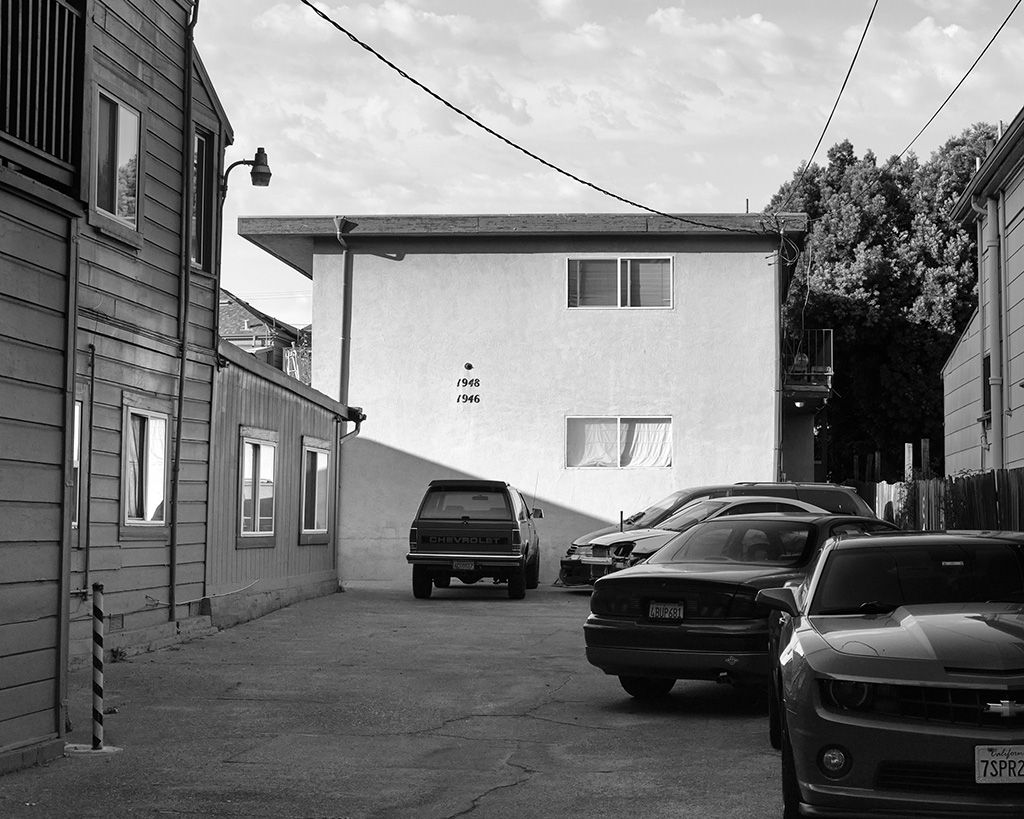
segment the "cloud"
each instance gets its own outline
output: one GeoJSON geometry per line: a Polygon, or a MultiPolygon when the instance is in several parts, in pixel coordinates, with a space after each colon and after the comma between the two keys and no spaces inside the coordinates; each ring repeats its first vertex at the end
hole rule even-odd
{"type": "Polygon", "coordinates": [[[578,4],[578,0],[536,0],[536,4],[542,17],[555,20],[561,20],[573,16],[576,12],[578,4]]]}

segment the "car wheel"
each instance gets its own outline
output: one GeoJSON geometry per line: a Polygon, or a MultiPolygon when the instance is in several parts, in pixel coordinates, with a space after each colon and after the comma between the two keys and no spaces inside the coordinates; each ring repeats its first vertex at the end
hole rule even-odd
{"type": "Polygon", "coordinates": [[[769,686],[768,702],[769,720],[769,738],[771,747],[777,750],[781,748],[782,743],[781,712],[779,694],[780,686],[776,675],[774,674],[770,677],[769,686]]]}
{"type": "Polygon", "coordinates": [[[449,588],[451,583],[451,579],[450,575],[438,574],[433,576],[433,584],[438,588],[449,588]]]}
{"type": "Polygon", "coordinates": [[[432,577],[425,567],[417,566],[413,566],[413,572],[412,581],[414,598],[425,599],[431,596],[433,584],[432,577]]]}
{"type": "Polygon", "coordinates": [[[540,562],[539,557],[539,553],[537,553],[535,559],[527,565],[526,576],[526,589],[530,590],[537,589],[539,585],[540,562]]]}
{"type": "Polygon", "coordinates": [[[645,700],[659,699],[667,696],[675,684],[675,680],[670,678],[657,678],[626,676],[619,676],[620,683],[624,690],[634,698],[645,700]]]}
{"type": "Polygon", "coordinates": [[[782,787],[783,803],[783,819],[799,819],[800,791],[795,766],[792,746],[788,730],[783,718],[781,724],[782,787]]]}
{"type": "Polygon", "coordinates": [[[516,600],[525,598],[527,587],[525,568],[521,568],[508,576],[508,595],[510,599],[516,600]]]}

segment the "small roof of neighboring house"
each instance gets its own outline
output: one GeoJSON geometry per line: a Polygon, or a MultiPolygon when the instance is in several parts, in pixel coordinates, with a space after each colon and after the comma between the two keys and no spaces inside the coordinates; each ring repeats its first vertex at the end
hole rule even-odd
{"type": "Polygon", "coordinates": [[[808,216],[802,213],[758,214],[675,214],[657,215],[649,213],[607,214],[416,215],[316,216],[266,216],[240,217],[237,225],[239,234],[309,278],[313,278],[312,263],[314,251],[321,253],[340,252],[349,242],[401,238],[484,238],[604,236],[614,238],[645,236],[733,237],[777,241],[781,236],[801,247],[808,228],[808,216]]]}
{"type": "Polygon", "coordinates": [[[272,334],[286,343],[299,340],[302,331],[259,310],[222,287],[219,326],[218,331],[220,336],[226,339],[243,338],[272,334]]]}

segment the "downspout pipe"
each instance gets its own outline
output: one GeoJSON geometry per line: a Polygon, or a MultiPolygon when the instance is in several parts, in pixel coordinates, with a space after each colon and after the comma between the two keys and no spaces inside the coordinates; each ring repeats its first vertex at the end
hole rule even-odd
{"type": "Polygon", "coordinates": [[[182,195],[180,229],[181,243],[180,254],[179,321],[180,354],[179,361],[178,386],[169,506],[169,540],[168,619],[171,623],[177,620],[177,606],[176,591],[178,575],[179,517],[179,493],[181,478],[183,419],[187,381],[188,333],[190,319],[192,220],[194,205],[194,167],[192,126],[193,110],[194,48],[194,30],[197,22],[200,0],[195,0],[186,32],[184,47],[185,71],[184,75],[182,129],[182,195]]]}
{"type": "Polygon", "coordinates": [[[1002,469],[1004,465],[1003,448],[1004,444],[1003,425],[1003,391],[1001,337],[1000,325],[1002,312],[1001,305],[1000,270],[999,205],[997,198],[989,197],[986,203],[986,212],[984,230],[984,267],[988,308],[988,317],[986,331],[988,352],[990,357],[991,371],[988,387],[990,396],[991,416],[991,469],[1002,469]]]}

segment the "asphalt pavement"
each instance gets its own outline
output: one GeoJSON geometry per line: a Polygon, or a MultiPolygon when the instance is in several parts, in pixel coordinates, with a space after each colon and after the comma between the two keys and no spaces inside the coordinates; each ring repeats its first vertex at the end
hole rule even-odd
{"type": "MultiPolygon", "coordinates": [[[[641,704],[585,661],[582,628],[589,606],[589,593],[544,585],[519,602],[488,582],[436,591],[430,600],[414,600],[409,583],[350,583],[343,592],[303,602],[209,636],[105,665],[104,751],[79,753],[0,777],[0,816],[4,819],[115,819],[143,817],[252,817],[256,819],[520,819],[533,817],[754,819],[781,815],[777,754],[768,747],[764,701],[755,694],[709,683],[679,683],[666,703],[641,704]]],[[[70,746],[91,746],[91,668],[81,668],[69,677],[70,746]]]]}

